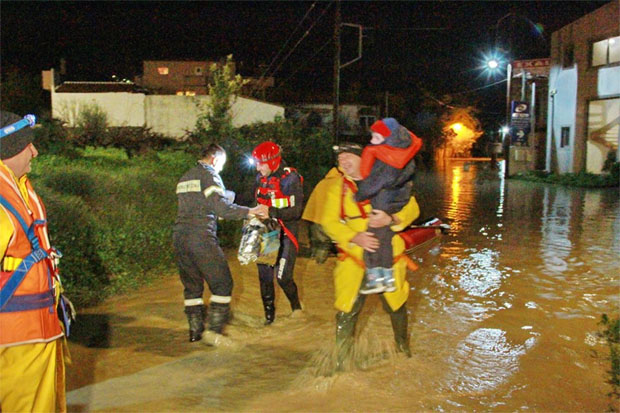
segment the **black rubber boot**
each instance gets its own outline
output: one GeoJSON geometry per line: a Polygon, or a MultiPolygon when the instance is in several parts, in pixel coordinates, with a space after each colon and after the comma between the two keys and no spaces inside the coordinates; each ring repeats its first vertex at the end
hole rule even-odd
{"type": "Polygon", "coordinates": [[[297,287],[292,278],[289,283],[283,284],[279,284],[282,288],[290,303],[292,311],[301,310],[302,308],[299,300],[297,287]]]}
{"type": "Polygon", "coordinates": [[[399,309],[393,312],[390,312],[391,321],[395,338],[397,351],[404,353],[408,358],[412,357],[411,351],[409,345],[409,338],[407,330],[408,324],[408,316],[406,306],[404,303],[399,309]]]}
{"type": "Polygon", "coordinates": [[[351,353],[353,346],[355,329],[359,313],[365,301],[365,296],[359,296],[353,306],[351,311],[347,313],[341,311],[336,314],[336,371],[343,371],[347,360],[351,359],[351,353]]]}
{"type": "Polygon", "coordinates": [[[185,306],[185,312],[187,316],[189,327],[189,341],[192,342],[198,341],[201,339],[204,328],[205,309],[204,305],[197,305],[193,306],[185,306]]]}
{"type": "Polygon", "coordinates": [[[222,334],[224,327],[228,321],[230,312],[229,304],[210,302],[209,309],[207,317],[208,325],[208,329],[218,334],[222,334]]]}
{"type": "Polygon", "coordinates": [[[265,318],[265,326],[273,323],[275,319],[275,290],[274,286],[273,281],[269,282],[263,282],[261,279],[260,284],[260,288],[261,296],[264,308],[265,318]]]}

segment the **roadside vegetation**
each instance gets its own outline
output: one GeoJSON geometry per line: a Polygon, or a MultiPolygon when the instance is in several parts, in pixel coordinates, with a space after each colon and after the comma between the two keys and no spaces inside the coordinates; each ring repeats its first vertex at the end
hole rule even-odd
{"type": "Polygon", "coordinates": [[[620,187],[620,163],[616,162],[610,166],[608,171],[600,175],[584,172],[578,173],[556,174],[540,171],[530,171],[526,173],[511,176],[511,179],[555,184],[567,186],[590,188],[620,187]]]}
{"type": "Polygon", "coordinates": [[[610,318],[607,314],[603,314],[599,323],[601,327],[598,336],[606,342],[609,352],[608,361],[609,359],[608,381],[612,389],[608,395],[610,398],[610,411],[618,411],[620,399],[620,317],[610,318]]]}

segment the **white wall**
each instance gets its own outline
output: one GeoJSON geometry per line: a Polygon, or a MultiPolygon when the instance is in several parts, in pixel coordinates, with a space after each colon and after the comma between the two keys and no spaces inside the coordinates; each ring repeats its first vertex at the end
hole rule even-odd
{"type": "MultiPolygon", "coordinates": [[[[548,112],[547,147],[556,154],[557,158],[558,168],[557,172],[562,173],[568,173],[572,172],[573,164],[573,154],[575,138],[575,125],[577,101],[577,65],[569,69],[564,69],[558,66],[551,67],[549,77],[549,89],[550,93],[555,90],[555,95],[549,97],[548,112]],[[562,127],[570,127],[570,141],[568,146],[560,148],[562,127]],[[550,139],[553,135],[554,139],[550,139]]],[[[549,170],[550,157],[548,155],[547,160],[547,165],[549,170]]]]}
{"type": "MultiPolygon", "coordinates": [[[[65,121],[70,126],[74,126],[77,116],[82,108],[90,104],[96,104],[108,114],[109,126],[125,126],[150,127],[153,132],[176,138],[181,138],[186,135],[187,131],[193,130],[200,111],[196,105],[196,101],[208,102],[209,96],[146,95],[138,93],[56,93],[52,92],[52,117],[65,121]]],[[[266,122],[273,121],[277,116],[284,117],[284,107],[246,98],[239,97],[231,109],[233,116],[233,125],[237,127],[257,122],[266,122]]]]}
{"type": "Polygon", "coordinates": [[[95,104],[104,110],[108,116],[108,122],[110,126],[143,126],[145,122],[144,94],[122,92],[114,93],[52,93],[52,117],[63,120],[70,126],[74,126],[78,115],[82,108],[89,105],[95,104]]]}

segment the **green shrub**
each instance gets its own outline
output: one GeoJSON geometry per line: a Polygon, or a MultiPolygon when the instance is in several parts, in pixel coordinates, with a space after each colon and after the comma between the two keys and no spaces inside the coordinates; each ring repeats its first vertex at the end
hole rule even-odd
{"type": "Polygon", "coordinates": [[[552,174],[542,171],[531,171],[514,175],[511,178],[520,180],[529,181],[549,183],[570,186],[591,188],[610,187],[616,187],[620,185],[619,179],[620,173],[612,169],[611,174],[594,174],[585,172],[560,174],[552,174]]]}
{"type": "Polygon", "coordinates": [[[599,324],[603,329],[597,335],[606,341],[609,350],[610,370],[608,370],[609,377],[607,381],[612,386],[612,390],[609,394],[609,396],[616,400],[620,399],[620,318],[616,317],[617,318],[610,319],[607,314],[602,314],[599,324]]]}
{"type": "Polygon", "coordinates": [[[96,220],[83,200],[76,196],[57,193],[45,186],[39,185],[36,190],[44,200],[47,210],[50,241],[63,255],[59,266],[64,287],[72,299],[78,304],[93,303],[98,299],[105,286],[109,284],[109,272],[101,258],[99,246],[97,241],[98,229],[96,220]]]}

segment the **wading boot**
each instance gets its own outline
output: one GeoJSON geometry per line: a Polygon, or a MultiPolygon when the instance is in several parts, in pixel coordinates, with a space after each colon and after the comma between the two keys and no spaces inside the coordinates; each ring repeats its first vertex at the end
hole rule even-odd
{"type": "Polygon", "coordinates": [[[208,330],[204,332],[202,339],[202,343],[212,346],[224,346],[231,347],[235,345],[230,338],[223,336],[223,330],[229,319],[230,313],[229,304],[210,302],[207,318],[208,326],[208,330]]]}
{"type": "Polygon", "coordinates": [[[273,282],[263,282],[261,279],[260,286],[261,296],[263,304],[265,316],[265,321],[264,325],[269,325],[273,323],[275,319],[275,290],[273,282]]]}
{"type": "Polygon", "coordinates": [[[204,323],[205,309],[204,305],[197,305],[193,306],[185,306],[185,312],[187,316],[189,327],[189,341],[192,342],[198,341],[201,339],[204,328],[204,323]]]}
{"type": "Polygon", "coordinates": [[[345,370],[345,365],[350,363],[352,356],[352,351],[354,340],[354,334],[357,321],[359,314],[365,300],[365,296],[359,296],[353,306],[352,310],[348,313],[343,312],[341,311],[336,314],[336,371],[341,371],[345,370]]]}
{"type": "Polygon", "coordinates": [[[282,288],[290,303],[292,311],[301,310],[302,308],[299,300],[298,291],[297,287],[292,278],[289,283],[285,284],[280,284],[282,288]]]}
{"type": "Polygon", "coordinates": [[[412,357],[411,351],[409,345],[409,338],[407,330],[408,322],[408,317],[407,313],[406,304],[403,304],[399,309],[395,311],[390,313],[390,316],[394,334],[396,345],[397,351],[405,354],[408,358],[412,357]]]}

